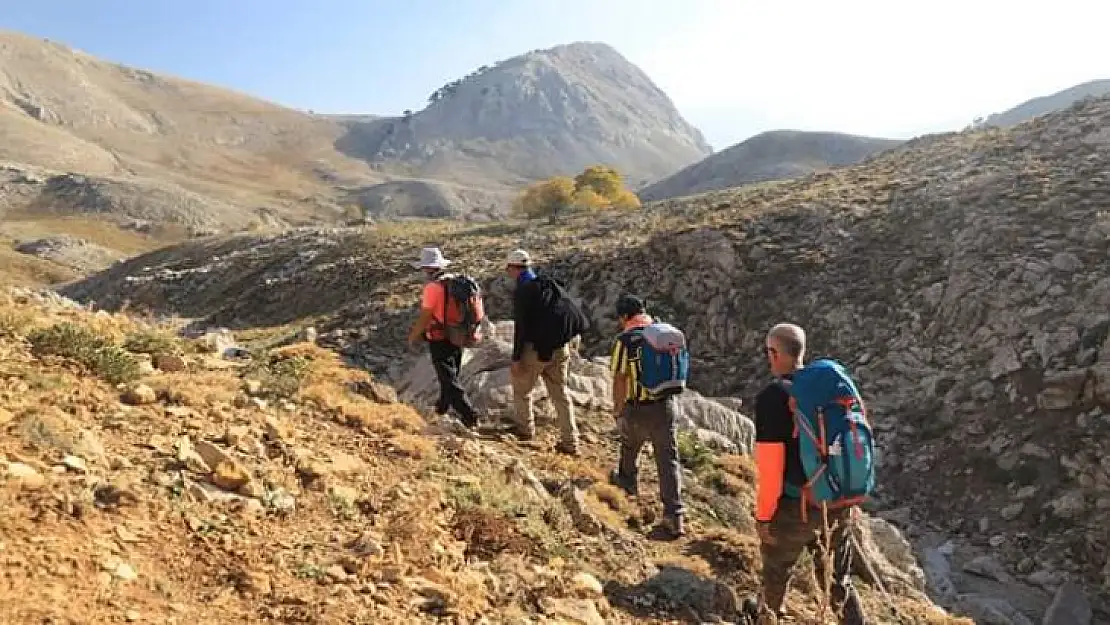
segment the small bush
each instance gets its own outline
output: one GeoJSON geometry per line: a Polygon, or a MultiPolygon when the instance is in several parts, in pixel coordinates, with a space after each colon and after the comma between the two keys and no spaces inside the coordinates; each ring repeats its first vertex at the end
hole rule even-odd
{"type": "Polygon", "coordinates": [[[32,347],[32,354],[37,357],[54,356],[65,358],[78,363],[94,374],[111,383],[129,382],[141,376],[139,364],[132,354],[99,334],[85,327],[68,322],[63,322],[32,332],[28,337],[32,347]]]}
{"type": "Polygon", "coordinates": [[[34,324],[34,317],[31,313],[23,311],[5,311],[0,314],[0,337],[5,338],[12,338],[24,335],[34,324]]]}
{"type": "Polygon", "coordinates": [[[100,377],[109,382],[115,384],[128,382],[138,379],[141,375],[139,361],[128,351],[113,344],[94,351],[87,362],[83,363],[100,377]]]}
{"type": "Polygon", "coordinates": [[[273,397],[284,398],[292,398],[299,392],[311,369],[312,361],[304,356],[283,357],[279,354],[267,353],[255,354],[251,365],[246,368],[242,377],[249,379],[256,379],[261,383],[263,394],[273,397]]]}
{"type": "Polygon", "coordinates": [[[28,338],[32,346],[32,354],[37,357],[50,356],[57,356],[80,361],[90,358],[92,353],[110,344],[107,339],[87,328],[70,322],[64,322],[34,331],[28,338]]]}
{"type": "MultiPolygon", "coordinates": [[[[515,527],[515,531],[532,542],[532,553],[550,556],[557,555],[567,558],[573,557],[561,542],[558,532],[573,526],[566,508],[553,501],[536,501],[521,485],[509,482],[500,474],[482,480],[480,484],[463,484],[451,485],[447,490],[445,499],[458,513],[469,519],[500,517],[515,527]]],[[[472,533],[463,531],[473,537],[483,538],[483,532],[472,533]]],[[[507,523],[497,523],[496,527],[502,528],[507,527],[507,523]]],[[[496,526],[485,524],[487,531],[496,526]]]]}
{"type": "Polygon", "coordinates": [[[730,496],[735,496],[739,495],[749,488],[741,479],[725,471],[718,469],[714,469],[705,475],[705,482],[720,494],[730,496]]]}
{"type": "Polygon", "coordinates": [[[679,460],[685,466],[693,471],[697,472],[714,464],[714,454],[712,450],[698,439],[695,435],[687,431],[680,431],[677,437],[677,444],[679,460]]]}
{"type": "Polygon", "coordinates": [[[174,354],[179,351],[176,342],[171,338],[159,333],[150,331],[141,331],[128,334],[124,342],[123,347],[130,352],[148,354],[152,356],[162,354],[174,354]]]}

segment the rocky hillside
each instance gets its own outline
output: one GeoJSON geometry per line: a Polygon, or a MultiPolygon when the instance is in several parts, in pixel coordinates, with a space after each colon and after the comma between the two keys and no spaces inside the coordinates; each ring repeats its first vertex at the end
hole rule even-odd
{"type": "Polygon", "coordinates": [[[379,373],[387,374],[397,355],[419,283],[406,264],[422,244],[441,244],[465,269],[487,277],[492,312],[504,315],[507,308],[500,262],[505,250],[520,246],[534,251],[546,267],[567,280],[595,322],[586,341],[594,354],[604,354],[614,299],[623,290],[639,291],[662,314],[683,324],[695,343],[695,386],[704,393],[750,398],[766,379],[759,346],[766,329],[779,320],[795,320],[810,330],[813,354],[832,354],[848,362],[864,387],[881,434],[883,507],[915,540],[939,601],[966,609],[1036,617],[1066,579],[1080,583],[1100,611],[1107,608],[1110,538],[1103,520],[1110,474],[1099,460],[1109,452],[1102,434],[1110,425],[1108,221],[1104,208],[1110,200],[1110,98],[1080,104],[1014,128],[940,135],[911,140],[862,164],[797,179],[656,203],[641,213],[570,217],[562,223],[295,231],[276,238],[246,237],[191,244],[141,256],[70,288],[65,292],[112,309],[126,303],[242,327],[313,319],[330,342],[379,373]]]}
{"type": "Polygon", "coordinates": [[[638,196],[644,201],[652,201],[735,187],[755,182],[788,179],[831,168],[856,163],[878,152],[898,145],[900,141],[826,132],[813,132],[779,130],[762,133],[708,157],[638,191],[638,196]]]}
{"type": "Polygon", "coordinates": [[[427,108],[407,116],[350,124],[349,133],[338,144],[343,151],[379,165],[402,161],[408,170],[423,177],[470,183],[477,179],[514,185],[559,174],[574,174],[591,164],[602,163],[618,168],[631,181],[657,179],[704,157],[711,151],[699,131],[682,118],[667,95],[642,71],[606,44],[580,42],[531,52],[484,67],[435,91],[427,108]]]}
{"type": "MultiPolygon", "coordinates": [[[[603,480],[615,452],[608,416],[582,405],[583,457],[571,461],[551,451],[553,433],[545,425],[537,444],[521,446],[491,430],[464,437],[399,402],[394,391],[314,344],[313,332],[251,334],[243,344],[222,330],[178,336],[174,327],[84,309],[58,297],[20,291],[0,297],[0,398],[0,535],[6,584],[0,591],[0,618],[6,623],[54,622],[408,624],[415,623],[662,624],[739,621],[742,602],[757,588],[758,552],[751,515],[753,471],[746,457],[717,453],[685,437],[686,491],[692,512],[691,535],[676,541],[660,540],[651,530],[656,509],[652,471],[645,462],[644,495],[630,499],[603,480]]],[[[970,625],[931,606],[920,590],[924,578],[897,531],[887,522],[869,518],[860,536],[890,596],[861,589],[869,614],[883,622],[929,625],[970,625]]],[[[793,586],[787,606],[796,622],[818,623],[812,570],[807,566],[793,586]]],[[[575,371],[598,369],[598,364],[574,358],[575,371]]],[[[421,380],[419,364],[407,379],[421,380]]]]}
{"type": "Polygon", "coordinates": [[[94,177],[127,178],[129,184],[178,187],[206,198],[230,203],[248,212],[258,204],[271,205],[294,216],[306,213],[296,201],[327,191],[322,175],[366,183],[378,181],[364,164],[336,153],[333,144],[342,131],[335,122],[272,104],[231,91],[111,63],[59,44],[11,32],[0,34],[0,129],[5,139],[0,149],[0,160],[32,165],[61,173],[70,172],[94,177]]]}
{"type": "Polygon", "coordinates": [[[370,219],[424,218],[430,219],[442,218],[477,221],[484,221],[503,217],[519,192],[505,189],[483,189],[450,182],[423,180],[396,180],[350,191],[350,202],[359,208],[361,214],[370,219]]]}
{"type": "Polygon", "coordinates": [[[1052,94],[1032,99],[1022,103],[1006,111],[990,115],[982,122],[986,126],[998,126],[1002,127],[1015,125],[1044,114],[1060,110],[1070,106],[1081,99],[1089,97],[1100,97],[1110,94],[1110,80],[1093,80],[1060,91],[1052,94]]]}

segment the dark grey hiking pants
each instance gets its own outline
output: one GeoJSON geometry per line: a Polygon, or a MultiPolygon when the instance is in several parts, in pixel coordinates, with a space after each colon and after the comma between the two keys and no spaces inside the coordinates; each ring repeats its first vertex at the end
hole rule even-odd
{"type": "Polygon", "coordinates": [[[637,463],[640,452],[646,442],[651,442],[659,474],[660,494],[664,508],[664,514],[668,516],[679,516],[685,513],[681,492],[681,469],[678,457],[676,434],[677,434],[675,400],[671,398],[650,403],[626,404],[621,421],[621,440],[618,465],[618,478],[622,483],[634,488],[637,483],[638,468],[637,463]]]}

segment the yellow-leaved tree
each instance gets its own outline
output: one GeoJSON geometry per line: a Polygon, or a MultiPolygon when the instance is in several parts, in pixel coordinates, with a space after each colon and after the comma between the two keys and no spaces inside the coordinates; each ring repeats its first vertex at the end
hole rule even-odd
{"type": "Polygon", "coordinates": [[[550,221],[554,221],[558,214],[565,211],[572,203],[575,190],[574,182],[570,177],[558,176],[531,185],[519,196],[514,207],[514,212],[530,218],[547,217],[550,221]]]}
{"type": "Polygon", "coordinates": [[[621,174],[614,169],[604,165],[594,165],[588,167],[581,173],[575,177],[574,182],[576,191],[591,189],[602,197],[612,201],[624,188],[624,183],[621,174]]]}
{"type": "Polygon", "coordinates": [[[573,179],[563,176],[556,177],[530,185],[518,198],[514,206],[514,213],[531,218],[546,217],[553,222],[559,214],[569,209],[592,211],[609,209],[633,210],[642,205],[635,193],[625,187],[622,175],[614,168],[604,165],[591,165],[573,179]]]}

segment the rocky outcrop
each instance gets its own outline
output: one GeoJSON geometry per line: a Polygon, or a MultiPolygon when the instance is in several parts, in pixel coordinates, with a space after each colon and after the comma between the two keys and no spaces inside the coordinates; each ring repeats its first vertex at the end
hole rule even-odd
{"type": "Polygon", "coordinates": [[[58,235],[19,243],[14,247],[15,251],[45,259],[84,273],[102,270],[121,258],[122,254],[108,249],[87,240],[67,235],[58,235]]]}

